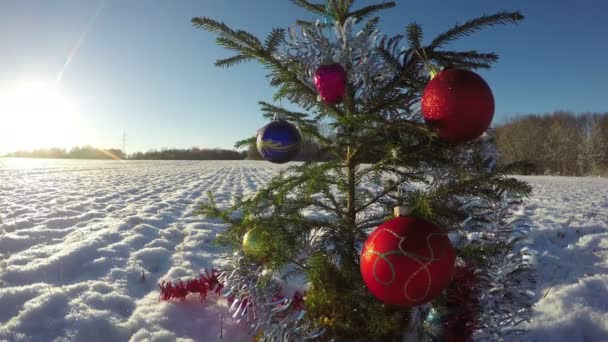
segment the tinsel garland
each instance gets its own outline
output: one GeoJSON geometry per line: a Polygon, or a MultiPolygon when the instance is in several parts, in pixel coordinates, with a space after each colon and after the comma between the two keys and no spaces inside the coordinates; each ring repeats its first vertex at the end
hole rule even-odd
{"type": "Polygon", "coordinates": [[[522,218],[513,218],[513,210],[521,211],[521,202],[505,199],[495,211],[497,215],[490,220],[484,220],[483,228],[479,225],[481,221],[472,218],[464,223],[469,232],[464,239],[457,244],[459,248],[474,245],[478,247],[498,243],[506,244],[505,251],[496,253],[480,264],[466,263],[461,259],[456,265],[453,284],[446,290],[445,302],[433,307],[423,308],[421,315],[421,324],[418,330],[423,340],[452,342],[461,341],[490,341],[503,340],[505,336],[521,334],[525,331],[515,328],[519,323],[529,320],[532,312],[535,281],[532,262],[533,258],[523,243],[526,233],[522,228],[526,225],[522,218]]]}
{"type": "Polygon", "coordinates": [[[172,282],[162,281],[159,285],[161,293],[160,296],[162,300],[185,300],[189,294],[196,294],[200,296],[200,300],[203,301],[209,292],[215,293],[216,295],[220,295],[223,288],[225,275],[214,269],[209,270],[205,269],[205,274],[200,274],[198,278],[189,279],[185,282],[182,280],[172,282]]]}
{"type": "Polygon", "coordinates": [[[197,278],[185,280],[164,281],[159,284],[161,300],[185,300],[188,295],[198,295],[202,302],[210,292],[227,298],[230,313],[237,323],[244,319],[250,326],[249,334],[263,341],[271,342],[276,341],[300,341],[317,338],[325,332],[324,328],[316,327],[306,316],[304,301],[305,293],[297,291],[291,296],[284,296],[280,282],[268,276],[259,265],[252,263],[239,252],[235,252],[230,263],[224,272],[213,269],[202,274],[197,278]]]}
{"type": "Polygon", "coordinates": [[[447,301],[448,313],[443,322],[443,335],[445,342],[455,342],[470,341],[474,333],[478,327],[478,318],[480,310],[479,305],[479,295],[477,289],[478,280],[473,269],[469,266],[462,263],[456,265],[453,284],[447,291],[447,301]]]}
{"type": "MultiPolygon", "coordinates": [[[[489,257],[480,265],[467,264],[461,271],[464,283],[452,290],[452,300],[459,296],[460,313],[441,317],[445,320],[445,334],[454,336],[454,338],[495,340],[507,335],[522,332],[513,327],[531,317],[534,278],[532,256],[525,246],[528,227],[521,216],[515,214],[522,205],[520,200],[508,194],[502,194],[503,199],[498,202],[484,198],[462,196],[460,204],[462,210],[469,212],[469,218],[458,229],[464,228],[465,233],[453,236],[458,247],[463,249],[472,244],[492,248],[499,244],[503,246],[501,251],[489,257]]],[[[380,88],[393,78],[397,71],[378,54],[378,47],[382,46],[396,54],[400,37],[389,38],[376,29],[375,25],[363,25],[360,31],[354,33],[355,21],[348,21],[341,25],[335,21],[330,24],[317,22],[312,25],[291,28],[283,50],[277,53],[277,59],[287,62],[297,60],[307,67],[305,81],[312,78],[313,71],[329,57],[335,62],[343,64],[349,72],[349,80],[358,91],[356,95],[364,102],[374,98],[380,88]]],[[[455,148],[455,158],[463,169],[453,171],[430,166],[426,173],[431,180],[428,189],[431,192],[451,182],[458,182],[463,172],[470,170],[473,175],[484,171],[491,176],[497,169],[498,152],[495,147],[491,130],[475,141],[455,148]]]]}
{"type": "MultiPolygon", "coordinates": [[[[500,200],[495,201],[484,198],[462,196],[460,209],[469,215],[458,232],[449,235],[460,255],[467,249],[479,251],[486,255],[480,260],[470,260],[460,264],[455,275],[454,283],[447,292],[447,303],[443,310],[428,309],[423,315],[426,329],[432,333],[424,333],[428,340],[457,341],[478,340],[497,341],[509,335],[519,335],[524,331],[515,327],[522,322],[529,320],[532,313],[535,283],[534,256],[527,247],[527,237],[531,225],[525,215],[524,201],[514,194],[503,193],[500,200]]],[[[490,131],[479,139],[456,149],[456,155],[465,169],[470,169],[472,173],[479,172],[478,163],[472,161],[481,160],[484,170],[489,175],[496,171],[498,154],[490,131]]],[[[430,169],[428,173],[433,179],[429,189],[437,189],[444,184],[457,180],[459,174],[430,169]]]]}
{"type": "MultiPolygon", "coordinates": [[[[478,314],[472,338],[476,340],[486,340],[491,341],[502,340],[505,336],[522,334],[523,330],[515,328],[517,325],[531,318],[536,280],[534,269],[534,257],[527,247],[528,242],[527,238],[531,225],[525,214],[524,200],[515,194],[504,193],[499,201],[495,202],[474,198],[468,199],[462,207],[470,216],[463,222],[464,234],[460,236],[460,248],[474,247],[480,250],[492,250],[498,248],[475,267],[474,274],[468,275],[475,278],[473,284],[478,295],[478,314]]],[[[483,136],[477,143],[488,172],[494,172],[499,154],[496,149],[492,132],[483,136]]]]}
{"type": "MultiPolygon", "coordinates": [[[[397,54],[398,44],[402,36],[389,37],[376,28],[376,23],[372,20],[365,25],[357,25],[357,18],[351,17],[342,25],[336,21],[328,24],[317,21],[312,25],[307,25],[298,27],[292,26],[288,31],[288,36],[285,40],[283,49],[275,54],[276,59],[286,62],[297,60],[303,66],[307,68],[304,80],[313,88],[312,79],[317,68],[329,59],[344,66],[348,71],[348,79],[357,91],[356,95],[364,101],[368,101],[376,96],[381,88],[394,79],[398,69],[383,59],[377,49],[380,45],[397,54]],[[360,30],[354,31],[359,26],[360,30]]],[[[394,110],[396,115],[398,110],[394,110]]]]}
{"type": "Polygon", "coordinates": [[[479,295],[480,314],[478,319],[479,325],[474,335],[474,339],[492,341],[499,340],[508,335],[517,335],[525,332],[515,327],[520,323],[530,320],[534,301],[536,281],[534,269],[534,256],[527,246],[527,236],[531,226],[524,214],[524,205],[522,199],[512,199],[504,198],[496,207],[490,208],[493,214],[485,214],[472,219],[465,224],[468,228],[467,243],[479,246],[491,246],[499,243],[505,246],[500,252],[489,257],[476,273],[478,280],[477,286],[479,295]]]}
{"type": "Polygon", "coordinates": [[[298,291],[291,297],[282,296],[282,283],[265,272],[263,267],[250,261],[241,252],[237,250],[228,266],[230,270],[227,279],[227,289],[226,296],[234,299],[230,307],[235,319],[246,319],[250,327],[249,334],[259,336],[261,340],[269,342],[288,341],[301,341],[315,338],[321,336],[325,331],[323,327],[318,327],[307,317],[303,302],[303,297],[298,291]]]}

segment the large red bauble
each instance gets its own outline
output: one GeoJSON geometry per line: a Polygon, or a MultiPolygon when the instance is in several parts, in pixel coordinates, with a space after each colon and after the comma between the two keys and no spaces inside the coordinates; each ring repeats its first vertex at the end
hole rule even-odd
{"type": "Polygon", "coordinates": [[[441,229],[429,222],[411,217],[399,216],[384,223],[371,233],[364,245],[360,261],[360,269],[364,282],[371,293],[377,298],[385,303],[408,307],[417,306],[435,299],[451,283],[454,271],[455,253],[448,237],[441,229]]]}
{"type": "Polygon", "coordinates": [[[322,101],[328,104],[336,104],[342,101],[344,97],[347,78],[347,75],[344,69],[340,64],[335,63],[320,66],[316,71],[314,77],[314,83],[318,91],[322,101]]]}
{"type": "Polygon", "coordinates": [[[447,69],[436,75],[427,85],[423,93],[421,107],[424,118],[438,133],[441,138],[451,143],[460,143],[472,140],[482,135],[490,125],[494,114],[494,98],[491,90],[485,81],[477,74],[468,70],[456,69],[447,69]]]}

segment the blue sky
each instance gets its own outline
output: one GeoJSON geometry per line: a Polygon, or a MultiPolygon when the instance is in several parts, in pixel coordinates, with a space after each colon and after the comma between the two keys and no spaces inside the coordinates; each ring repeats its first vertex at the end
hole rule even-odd
{"type": "MultiPolygon", "coordinates": [[[[88,143],[101,147],[120,147],[123,130],[127,133],[129,151],[166,147],[232,147],[235,141],[253,135],[265,122],[257,108],[257,100],[271,100],[272,90],[266,83],[264,69],[254,62],[231,69],[218,69],[213,66],[214,61],[229,54],[214,44],[214,35],[191,27],[190,19],[195,16],[207,16],[222,20],[232,26],[264,36],[274,27],[287,27],[297,19],[316,19],[287,0],[182,0],[178,1],[92,0],[0,0],[0,93],[9,91],[15,84],[32,81],[53,84],[62,72],[57,91],[78,109],[78,144],[88,143]],[[66,61],[76,46],[79,47],[66,67],[66,61]]],[[[502,10],[521,10],[527,18],[521,25],[492,28],[460,41],[453,47],[497,52],[502,59],[492,70],[480,72],[493,89],[496,101],[495,124],[517,113],[542,113],[560,109],[575,111],[608,111],[607,20],[608,2],[596,0],[540,0],[502,1],[480,0],[445,1],[433,0],[398,0],[396,8],[384,12],[381,28],[388,33],[401,33],[409,22],[415,21],[423,25],[426,41],[449,27],[473,17],[502,10]]],[[[15,131],[24,127],[10,127],[9,113],[0,113],[0,126],[15,131]]],[[[360,6],[377,1],[359,0],[360,6]]],[[[5,150],[11,144],[4,139],[5,150]]]]}

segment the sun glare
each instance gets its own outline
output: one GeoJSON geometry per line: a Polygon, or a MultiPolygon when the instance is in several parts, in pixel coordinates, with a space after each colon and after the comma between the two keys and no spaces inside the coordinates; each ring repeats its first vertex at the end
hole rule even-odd
{"type": "Polygon", "coordinates": [[[61,147],[65,148],[74,145],[77,139],[76,122],[78,118],[76,109],[65,97],[61,95],[56,87],[40,83],[24,83],[7,90],[0,90],[0,153],[18,150],[29,150],[38,148],[61,147]]]}

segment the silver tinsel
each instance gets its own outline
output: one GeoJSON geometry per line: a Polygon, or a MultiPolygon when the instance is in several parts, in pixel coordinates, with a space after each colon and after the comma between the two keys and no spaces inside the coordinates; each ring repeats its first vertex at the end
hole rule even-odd
{"type": "MultiPolygon", "coordinates": [[[[507,335],[520,334],[524,332],[516,326],[531,318],[534,300],[534,292],[536,281],[534,269],[534,256],[527,246],[527,237],[531,224],[524,214],[525,208],[523,200],[512,194],[504,193],[501,200],[497,202],[482,198],[470,196],[464,196],[459,199],[460,209],[470,215],[456,231],[450,234],[451,239],[457,249],[462,249],[472,244],[489,248],[497,244],[503,247],[503,252],[499,252],[483,262],[484,266],[474,271],[478,280],[475,285],[479,298],[479,312],[476,320],[477,329],[473,334],[473,339],[483,341],[502,341],[507,335]]],[[[457,147],[455,156],[462,166],[473,174],[480,172],[490,175],[495,172],[499,155],[495,147],[492,129],[474,141],[457,147]],[[483,166],[479,169],[480,160],[483,166]]],[[[458,180],[459,176],[446,169],[429,169],[432,189],[458,180]]],[[[425,330],[433,329],[433,324],[439,325],[443,323],[434,319],[425,322],[425,330]]],[[[434,340],[433,334],[423,333],[427,341],[434,340]]],[[[442,329],[437,325],[436,332],[442,329]]]]}
{"type": "Polygon", "coordinates": [[[526,238],[531,226],[526,218],[522,214],[524,210],[523,203],[520,199],[506,198],[495,208],[487,208],[492,211],[482,215],[477,215],[466,221],[465,228],[469,232],[466,243],[484,244],[489,243],[501,243],[508,247],[505,252],[493,256],[491,260],[486,260],[486,266],[478,271],[480,300],[479,329],[474,336],[476,340],[501,340],[504,336],[523,333],[523,330],[515,328],[518,324],[530,320],[534,301],[536,280],[534,269],[534,256],[526,245],[526,238]]]}
{"type": "Polygon", "coordinates": [[[276,54],[277,59],[285,61],[298,60],[304,66],[308,68],[304,80],[313,88],[312,79],[317,68],[322,64],[334,62],[343,65],[348,72],[348,78],[357,90],[357,95],[365,101],[377,94],[378,89],[393,79],[397,71],[393,66],[385,62],[378,54],[376,47],[387,42],[386,36],[376,29],[372,21],[355,33],[356,25],[356,18],[349,18],[342,27],[337,21],[330,25],[317,21],[313,26],[292,26],[288,31],[288,36],[282,50],[276,54]]]}
{"type": "Polygon", "coordinates": [[[249,261],[239,252],[235,252],[228,267],[224,294],[231,302],[229,309],[236,321],[245,320],[250,326],[249,335],[260,335],[262,341],[273,342],[286,341],[302,341],[317,338],[326,331],[322,328],[315,328],[312,322],[307,317],[303,307],[296,307],[293,298],[283,297],[280,293],[281,287],[279,281],[271,277],[266,276],[262,267],[249,261]]]}
{"type": "MultiPolygon", "coordinates": [[[[527,236],[531,227],[529,219],[525,217],[525,206],[522,199],[506,193],[498,204],[476,198],[468,199],[462,207],[472,215],[463,222],[465,231],[460,240],[461,247],[470,244],[499,244],[504,246],[504,252],[494,255],[490,260],[485,260],[485,267],[476,271],[478,280],[480,311],[478,318],[479,328],[474,335],[475,340],[502,340],[504,336],[523,333],[522,329],[516,329],[517,325],[531,318],[536,281],[534,269],[534,256],[527,246],[527,236]]],[[[487,173],[495,171],[498,156],[491,132],[483,135],[477,143],[476,150],[481,153],[487,173]]]]}
{"type": "MultiPolygon", "coordinates": [[[[478,278],[480,311],[478,318],[479,326],[473,337],[480,340],[500,340],[507,335],[522,332],[515,328],[518,324],[529,319],[532,311],[535,280],[533,270],[533,256],[526,247],[525,240],[530,226],[521,214],[523,202],[506,194],[501,202],[495,203],[479,198],[464,197],[460,199],[461,209],[471,214],[463,224],[465,230],[462,234],[450,236],[458,249],[470,244],[493,244],[499,242],[507,247],[507,252],[500,253],[485,262],[485,267],[476,271],[478,278]]],[[[319,65],[333,62],[342,64],[347,71],[349,80],[357,91],[356,96],[364,102],[375,97],[380,89],[394,79],[398,70],[382,58],[377,49],[380,45],[391,51],[393,55],[398,55],[404,51],[398,44],[402,37],[398,35],[390,38],[377,30],[373,21],[360,25],[352,17],[342,25],[336,22],[329,24],[318,21],[312,25],[303,25],[291,27],[281,48],[275,53],[275,57],[282,62],[298,61],[298,65],[306,68],[301,79],[314,89],[313,76],[319,65]]],[[[234,256],[227,280],[226,296],[234,299],[230,307],[233,317],[247,321],[251,328],[250,333],[256,336],[261,330],[264,341],[300,341],[320,336],[325,330],[316,327],[307,319],[305,310],[294,310],[291,298],[277,298],[280,286],[277,281],[263,276],[263,270],[257,265],[249,263],[238,251],[234,256]]],[[[474,173],[481,171],[473,161],[480,156],[484,161],[484,170],[488,175],[495,171],[498,155],[489,133],[474,141],[454,148],[456,160],[474,173]]],[[[444,168],[430,169],[424,171],[430,181],[430,190],[458,179],[457,175],[444,168]]],[[[434,312],[421,323],[432,337],[441,334],[439,313],[434,312]]],[[[373,199],[373,192],[359,194],[373,199]]]]}

